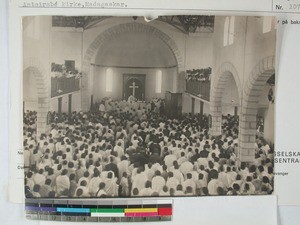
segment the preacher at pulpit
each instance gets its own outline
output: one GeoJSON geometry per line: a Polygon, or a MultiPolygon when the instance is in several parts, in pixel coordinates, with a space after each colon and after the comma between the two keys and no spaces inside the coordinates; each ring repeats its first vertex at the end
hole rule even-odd
{"type": "Polygon", "coordinates": [[[137,99],[132,95],[129,96],[127,101],[130,103],[137,101],[137,99]]]}
{"type": "Polygon", "coordinates": [[[106,108],[103,102],[101,102],[99,106],[99,111],[103,113],[106,111],[106,108]]]}

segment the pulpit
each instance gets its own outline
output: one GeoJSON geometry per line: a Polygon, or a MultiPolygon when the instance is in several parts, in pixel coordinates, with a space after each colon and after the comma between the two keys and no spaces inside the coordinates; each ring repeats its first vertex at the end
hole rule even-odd
{"type": "Polygon", "coordinates": [[[178,118],[181,116],[182,110],[182,93],[172,93],[168,91],[167,91],[165,95],[165,114],[170,118],[178,118]]]}

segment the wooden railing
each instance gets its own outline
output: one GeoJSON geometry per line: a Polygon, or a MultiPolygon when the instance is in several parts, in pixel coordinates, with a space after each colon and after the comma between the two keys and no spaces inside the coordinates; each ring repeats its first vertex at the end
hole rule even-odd
{"type": "Polygon", "coordinates": [[[205,100],[209,101],[210,99],[210,84],[211,84],[210,80],[202,81],[192,80],[190,80],[186,82],[186,91],[191,94],[194,95],[198,96],[201,95],[200,97],[205,100]]]}
{"type": "Polygon", "coordinates": [[[68,77],[70,78],[64,77],[57,77],[53,78],[52,76],[51,81],[51,97],[56,97],[65,94],[77,91],[81,90],[80,89],[80,79],[73,77],[68,77]]]}

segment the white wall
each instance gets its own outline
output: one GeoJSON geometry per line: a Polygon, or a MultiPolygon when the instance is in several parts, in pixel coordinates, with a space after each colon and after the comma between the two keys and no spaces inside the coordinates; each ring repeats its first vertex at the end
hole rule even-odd
{"type": "Polygon", "coordinates": [[[224,35],[224,26],[226,17],[222,17],[216,16],[215,19],[214,38],[213,59],[213,68],[212,72],[213,76],[217,74],[220,67],[223,63],[228,62],[232,63],[236,69],[240,80],[242,83],[244,74],[245,52],[246,22],[246,17],[235,17],[235,29],[234,42],[232,45],[226,46],[223,45],[224,35]]]}
{"type": "MultiPolygon", "coordinates": [[[[185,68],[186,70],[191,69],[199,69],[203,68],[212,67],[213,59],[213,33],[199,33],[197,34],[192,34],[188,36],[185,37],[185,52],[184,50],[185,58],[185,68]]],[[[177,44],[181,45],[184,43],[179,43],[177,44]]]]}
{"type": "MultiPolygon", "coordinates": [[[[35,69],[40,69],[39,73],[45,73],[40,76],[44,76],[44,80],[49,87],[49,97],[50,95],[50,41],[51,17],[45,16],[43,17],[39,16],[34,17],[24,17],[23,22],[23,59],[24,67],[30,65],[30,66],[39,67],[35,69]]],[[[23,68],[24,71],[28,68],[23,68]]],[[[24,75],[23,78],[27,79],[24,75]]],[[[34,91],[37,93],[37,90],[34,91]]]]}
{"type": "Polygon", "coordinates": [[[224,62],[228,62],[232,63],[237,72],[242,90],[246,83],[254,67],[263,59],[269,56],[275,56],[276,31],[274,29],[267,33],[263,33],[263,17],[243,17],[235,16],[234,43],[231,45],[223,46],[224,29],[225,17],[216,16],[215,19],[214,46],[214,52],[213,57],[214,61],[213,66],[213,74],[217,73],[219,68],[224,62]]]}
{"type": "Polygon", "coordinates": [[[36,17],[25,17],[23,20],[23,58],[24,58],[23,62],[26,62],[26,60],[32,58],[36,58],[40,60],[41,66],[46,70],[44,71],[48,71],[49,67],[50,47],[49,42],[50,44],[51,17],[46,16],[42,17],[38,16],[36,17]]]}
{"type": "Polygon", "coordinates": [[[94,68],[93,88],[94,102],[98,101],[105,97],[111,97],[119,100],[123,99],[123,74],[145,74],[146,78],[145,83],[146,83],[145,90],[145,100],[148,101],[154,98],[164,98],[166,91],[171,91],[173,82],[174,76],[176,72],[176,68],[168,69],[160,69],[162,72],[162,88],[161,93],[155,93],[156,75],[157,69],[140,69],[118,68],[112,68],[113,72],[113,79],[112,92],[106,92],[106,72],[107,68],[95,67],[94,68]]]}
{"type": "Polygon", "coordinates": [[[49,63],[64,64],[66,60],[74,60],[75,62],[75,67],[79,70],[81,70],[82,48],[82,29],[70,28],[52,27],[51,30],[51,49],[50,47],[51,59],[50,57],[51,62],[49,63]]]}
{"type": "MultiPolygon", "coordinates": [[[[75,68],[81,71],[82,53],[82,40],[83,42],[82,35],[83,37],[82,29],[57,27],[51,27],[51,43],[50,53],[51,51],[50,63],[63,64],[65,63],[65,60],[75,60],[75,68]]],[[[81,101],[80,92],[72,93],[72,111],[81,111],[81,101]]],[[[62,112],[68,113],[68,94],[62,96],[62,112]]],[[[51,111],[58,111],[58,102],[57,98],[52,98],[50,102],[51,103],[50,107],[51,111]]]]}
{"type": "Polygon", "coordinates": [[[37,111],[38,104],[38,100],[36,82],[34,75],[35,74],[30,73],[29,70],[25,70],[23,74],[23,100],[25,104],[25,106],[24,110],[26,111],[28,110],[33,111],[37,111]]]}

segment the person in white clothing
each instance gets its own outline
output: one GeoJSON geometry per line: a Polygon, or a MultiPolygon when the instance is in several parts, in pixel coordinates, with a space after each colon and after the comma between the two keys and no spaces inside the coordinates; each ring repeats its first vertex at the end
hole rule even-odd
{"type": "Polygon", "coordinates": [[[165,179],[162,177],[160,171],[156,171],[155,174],[155,175],[152,179],[152,189],[153,191],[158,193],[162,190],[166,183],[165,179]]]}

